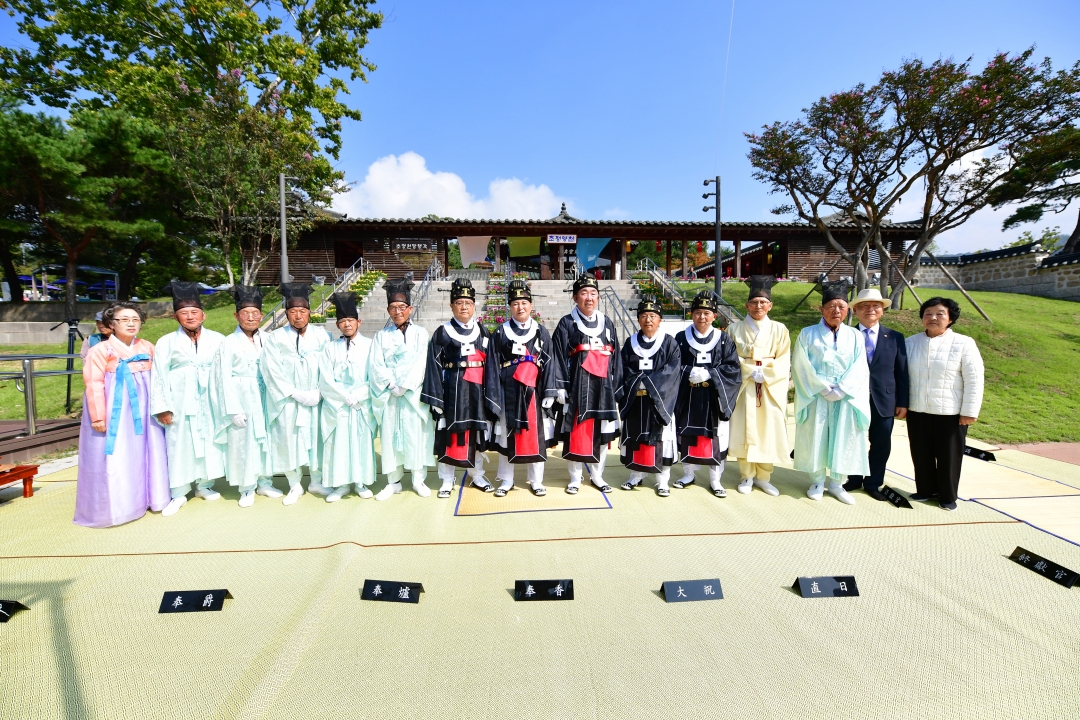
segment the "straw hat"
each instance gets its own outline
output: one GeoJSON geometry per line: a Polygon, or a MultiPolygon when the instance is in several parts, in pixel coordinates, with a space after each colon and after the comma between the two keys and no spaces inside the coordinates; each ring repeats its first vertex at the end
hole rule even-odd
{"type": "Polygon", "coordinates": [[[881,296],[879,289],[875,288],[869,288],[859,292],[857,299],[850,304],[853,309],[861,303],[866,302],[877,302],[882,304],[885,309],[891,307],[891,300],[881,296]]]}

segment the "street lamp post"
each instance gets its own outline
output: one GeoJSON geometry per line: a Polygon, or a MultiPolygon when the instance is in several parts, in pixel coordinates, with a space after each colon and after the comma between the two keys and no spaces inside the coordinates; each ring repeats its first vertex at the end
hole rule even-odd
{"type": "Polygon", "coordinates": [[[298,181],[298,178],[284,175],[283,173],[279,173],[279,184],[280,236],[281,282],[286,283],[291,282],[292,278],[289,272],[287,248],[287,222],[286,213],[287,209],[285,197],[287,180],[298,181]]]}
{"type": "Polygon", "coordinates": [[[715,205],[703,207],[703,212],[715,209],[715,247],[714,270],[714,289],[717,295],[722,297],[721,275],[722,271],[722,258],[720,246],[721,238],[721,177],[717,176],[713,179],[704,180],[704,186],[708,187],[711,183],[715,183],[715,193],[703,193],[702,198],[715,197],[715,205]]]}

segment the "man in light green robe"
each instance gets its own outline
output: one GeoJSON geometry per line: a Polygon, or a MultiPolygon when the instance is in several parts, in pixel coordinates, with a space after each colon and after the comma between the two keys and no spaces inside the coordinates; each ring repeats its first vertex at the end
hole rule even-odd
{"type": "Polygon", "coordinates": [[[328,493],[321,483],[321,462],[319,366],[323,348],[331,339],[323,328],[310,325],[310,310],[308,304],[309,286],[301,283],[285,283],[280,286],[285,303],[288,324],[271,332],[265,340],[261,361],[261,369],[266,387],[265,399],[270,442],[270,465],[274,473],[284,473],[291,488],[282,502],[288,506],[294,503],[305,493],[301,482],[303,467],[307,466],[310,474],[309,491],[321,496],[328,493]]]}
{"type": "Polygon", "coordinates": [[[862,335],[843,321],[847,318],[846,284],[842,282],[823,288],[822,322],[801,331],[792,353],[792,364],[795,386],[796,433],[794,468],[809,473],[813,482],[807,493],[811,499],[820,500],[825,490],[847,505],[856,501],[841,487],[848,475],[869,475],[867,433],[870,421],[869,386],[869,370],[862,335]]]}
{"type": "Polygon", "coordinates": [[[215,440],[225,455],[225,475],[229,484],[240,489],[240,507],[251,507],[256,493],[271,498],[281,497],[282,493],[272,486],[272,472],[269,462],[269,441],[264,404],[264,384],[260,368],[263,335],[259,329],[263,317],[261,291],[255,286],[236,285],[233,290],[238,326],[233,333],[225,337],[215,358],[211,380],[211,393],[215,423],[215,440]]]}
{"type": "Polygon", "coordinates": [[[353,486],[358,497],[371,498],[373,493],[367,487],[375,483],[376,465],[374,442],[377,426],[372,410],[368,380],[368,366],[372,340],[360,335],[356,294],[351,292],[334,294],[333,299],[336,309],[337,326],[344,336],[325,345],[320,361],[319,383],[322,396],[320,428],[323,440],[322,457],[323,486],[332,490],[325,500],[332,503],[340,500],[353,486]]]}
{"type": "Polygon", "coordinates": [[[381,440],[381,469],[387,476],[387,484],[376,496],[376,500],[384,500],[401,491],[401,481],[406,470],[411,471],[413,488],[423,498],[432,494],[425,483],[427,468],[436,466],[434,451],[434,427],[429,406],[420,400],[426,367],[429,336],[425,328],[408,322],[412,312],[410,295],[411,281],[386,282],[388,313],[395,326],[377,332],[373,340],[369,363],[369,381],[373,412],[379,424],[381,440]]]}
{"type": "Polygon", "coordinates": [[[197,486],[195,496],[208,500],[220,500],[220,494],[213,490],[214,481],[225,474],[223,453],[214,441],[214,424],[209,388],[213,360],[223,340],[221,334],[203,327],[205,314],[201,306],[198,283],[173,281],[164,291],[173,295],[174,315],[179,324],[177,330],[160,338],[156,344],[152,367],[150,412],[165,429],[171,500],[162,513],[165,517],[173,515],[186,503],[193,484],[197,486]]]}

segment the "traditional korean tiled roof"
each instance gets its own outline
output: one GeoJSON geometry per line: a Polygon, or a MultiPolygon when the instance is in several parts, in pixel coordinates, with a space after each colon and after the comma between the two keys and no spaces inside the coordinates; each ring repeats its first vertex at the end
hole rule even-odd
{"type": "MultiPolygon", "coordinates": [[[[937,260],[944,265],[964,265],[991,260],[1012,257],[1041,251],[1041,245],[1038,241],[1028,244],[996,250],[963,254],[937,255],[937,260]]],[[[934,261],[925,255],[920,258],[920,265],[933,265],[934,261]]]]}
{"type": "Polygon", "coordinates": [[[1052,255],[1044,258],[1039,267],[1051,267],[1068,265],[1080,263],[1080,253],[1072,253],[1067,255],[1052,255]]]}
{"type": "MultiPolygon", "coordinates": [[[[553,218],[543,219],[455,219],[433,218],[344,218],[338,222],[348,225],[370,225],[389,224],[482,226],[559,225],[618,227],[658,227],[673,228],[680,227],[707,228],[716,226],[713,220],[700,221],[615,220],[611,219],[597,220],[580,219],[569,215],[563,202],[560,213],[553,218]]],[[[767,222],[725,221],[721,223],[722,228],[802,229],[813,229],[810,224],[802,220],[793,222],[767,222]]],[[[886,222],[882,225],[884,229],[917,231],[922,227],[919,222],[886,222]]],[[[834,215],[824,218],[829,227],[855,229],[856,225],[849,220],[834,215]]]]}

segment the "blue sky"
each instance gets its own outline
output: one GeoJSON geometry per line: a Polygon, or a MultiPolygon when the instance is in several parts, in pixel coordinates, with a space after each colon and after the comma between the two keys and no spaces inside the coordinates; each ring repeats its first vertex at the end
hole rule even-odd
{"type": "MultiPolygon", "coordinates": [[[[743,134],[774,120],[792,119],[818,96],[874,79],[909,56],[972,58],[981,65],[996,51],[1019,51],[1033,44],[1059,68],[1077,61],[1080,52],[1074,29],[1080,25],[1080,2],[915,0],[904,2],[797,1],[760,2],[735,1],[725,93],[722,86],[732,2],[563,2],[387,0],[375,6],[386,14],[385,26],[371,35],[366,56],[379,66],[366,83],[353,85],[353,100],[365,119],[346,125],[340,166],[357,188],[336,203],[352,216],[418,216],[428,212],[465,217],[548,217],[566,200],[574,214],[584,218],[703,219],[702,179],[722,174],[726,220],[769,220],[777,199],[751,178],[743,134]]],[[[1000,218],[987,211],[940,242],[950,252],[999,246],[1019,232],[1000,233],[1000,218]]],[[[1031,229],[1057,224],[1069,232],[1076,222],[1075,209],[1031,229]]],[[[0,38],[10,43],[13,23],[0,19],[0,38]]]]}

